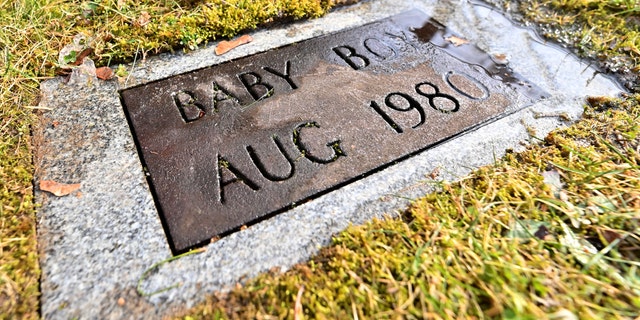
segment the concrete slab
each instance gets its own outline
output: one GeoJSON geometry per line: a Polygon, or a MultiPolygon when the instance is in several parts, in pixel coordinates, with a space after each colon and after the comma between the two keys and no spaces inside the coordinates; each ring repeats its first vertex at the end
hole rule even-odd
{"type": "MultiPolygon", "coordinates": [[[[122,82],[91,79],[89,84],[64,84],[59,78],[41,84],[43,96],[40,107],[50,110],[43,114],[36,163],[36,179],[81,184],[79,192],[63,198],[37,191],[37,197],[42,206],[38,212],[38,232],[42,269],[42,314],[44,318],[60,319],[75,318],[144,318],[164,316],[201,302],[206,295],[275,267],[285,269],[308,258],[329,242],[331,236],[351,224],[357,224],[405,208],[410,199],[433,190],[428,175],[439,168],[440,179],[455,180],[476,167],[491,163],[508,149],[520,149],[532,140],[531,132],[542,138],[549,130],[566,124],[564,118],[579,119],[585,95],[615,95],[621,90],[616,84],[563,50],[546,45],[528,31],[514,26],[497,12],[465,1],[404,1],[378,0],[340,9],[322,18],[252,33],[255,41],[221,56],[213,54],[215,44],[188,54],[165,54],[132,64],[131,76],[122,82]],[[150,296],[140,296],[135,289],[146,269],[172,255],[141,164],[118,94],[120,90],[314,37],[375,21],[413,8],[423,11],[490,54],[505,54],[511,68],[549,93],[550,97],[514,113],[429,149],[392,166],[207,245],[205,251],[163,265],[139,283],[145,293],[180,285],[150,296]]],[[[530,99],[510,101],[513,106],[526,106],[530,99]]]]}

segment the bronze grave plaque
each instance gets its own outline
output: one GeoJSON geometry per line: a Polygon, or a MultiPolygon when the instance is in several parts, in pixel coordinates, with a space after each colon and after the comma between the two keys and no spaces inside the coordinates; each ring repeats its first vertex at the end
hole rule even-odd
{"type": "Polygon", "coordinates": [[[305,41],[120,91],[121,99],[172,249],[175,254],[238,230],[243,226],[284,211],[300,203],[356,180],[480,125],[514,112],[544,97],[544,92],[504,66],[494,62],[492,57],[419,11],[412,11],[353,29],[305,41]]]}

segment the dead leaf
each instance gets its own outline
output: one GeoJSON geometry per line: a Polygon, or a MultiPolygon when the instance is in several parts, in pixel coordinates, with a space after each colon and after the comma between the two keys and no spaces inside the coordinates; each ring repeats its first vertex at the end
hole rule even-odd
{"type": "Polygon", "coordinates": [[[253,39],[250,35],[244,35],[236,39],[229,41],[221,41],[217,46],[215,50],[215,54],[217,55],[221,55],[241,45],[246,44],[254,40],[253,39]]]}
{"type": "Polygon", "coordinates": [[[435,167],[437,168],[433,169],[429,175],[429,177],[433,180],[437,179],[439,177],[440,173],[440,167],[435,167]]]}
{"type": "Polygon", "coordinates": [[[496,62],[498,64],[505,65],[509,63],[508,58],[506,54],[502,53],[496,53],[492,55],[494,62],[496,62]]]}
{"type": "Polygon", "coordinates": [[[81,184],[66,184],[60,183],[50,180],[41,180],[39,186],[40,190],[52,193],[53,194],[58,197],[67,195],[75,191],[80,189],[81,184]]]}
{"type": "Polygon", "coordinates": [[[114,77],[114,73],[112,69],[108,67],[104,66],[96,69],[96,76],[100,79],[105,80],[109,80],[113,78],[114,77]]]}
{"type": "Polygon", "coordinates": [[[81,65],[83,62],[84,58],[88,56],[93,52],[93,48],[86,48],[76,55],[76,58],[72,65],[77,66],[81,65]]]}
{"type": "Polygon", "coordinates": [[[463,38],[462,38],[455,36],[451,36],[449,37],[445,37],[445,40],[451,43],[455,46],[457,47],[462,45],[465,44],[469,43],[469,41],[463,38]]]}
{"type": "Polygon", "coordinates": [[[604,238],[607,243],[607,244],[612,242],[618,239],[622,238],[622,235],[619,233],[613,230],[604,230],[602,233],[603,238],[604,238]]]}
{"type": "Polygon", "coordinates": [[[497,53],[493,55],[493,57],[499,60],[506,60],[507,58],[506,54],[502,53],[497,53]]]}

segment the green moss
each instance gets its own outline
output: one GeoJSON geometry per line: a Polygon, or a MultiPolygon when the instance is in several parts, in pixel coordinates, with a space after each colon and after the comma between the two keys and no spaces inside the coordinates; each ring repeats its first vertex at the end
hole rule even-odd
{"type": "Polygon", "coordinates": [[[0,269],[0,318],[38,318],[39,276],[35,231],[35,212],[33,204],[32,187],[33,168],[30,145],[31,126],[34,116],[28,106],[34,106],[38,82],[33,55],[48,55],[41,31],[39,14],[43,4],[29,2],[22,4],[14,3],[0,6],[0,18],[3,22],[0,32],[0,103],[0,269]]]}
{"type": "Polygon", "coordinates": [[[28,318],[36,318],[39,292],[39,274],[35,236],[34,210],[32,200],[31,180],[33,167],[31,161],[29,146],[29,141],[31,117],[26,110],[8,110],[4,108],[0,108],[1,129],[0,134],[3,138],[0,142],[0,197],[2,201],[0,208],[0,308],[0,318],[14,314],[20,314],[28,318]]]}
{"type": "Polygon", "coordinates": [[[586,0],[535,0],[533,1],[515,1],[520,11],[528,21],[535,22],[538,28],[545,37],[559,42],[575,49],[580,55],[593,59],[606,71],[616,74],[626,87],[636,92],[640,91],[638,75],[640,71],[640,2],[633,0],[610,0],[606,1],[586,0]]]}
{"type": "Polygon", "coordinates": [[[196,4],[185,5],[175,2],[168,2],[159,6],[153,1],[114,3],[96,5],[92,10],[77,13],[77,19],[84,23],[74,26],[77,32],[85,33],[93,39],[92,44],[100,60],[104,63],[130,59],[136,52],[153,53],[181,48],[194,49],[208,41],[223,37],[231,37],[245,30],[254,29],[259,25],[282,19],[297,19],[317,17],[323,14],[334,5],[345,1],[302,0],[298,1],[284,0],[261,0],[257,1],[237,0],[211,0],[196,4]]]}

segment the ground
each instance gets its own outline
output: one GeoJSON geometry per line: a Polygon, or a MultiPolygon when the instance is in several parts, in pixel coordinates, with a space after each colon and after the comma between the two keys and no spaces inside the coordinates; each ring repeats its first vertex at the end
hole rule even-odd
{"type": "MultiPolygon", "coordinates": [[[[639,130],[640,93],[640,5],[634,0],[611,0],[493,1],[489,1],[519,21],[531,25],[548,38],[566,45],[607,72],[614,74],[633,93],[620,99],[590,98],[583,120],[566,129],[556,131],[521,153],[512,153],[489,167],[481,168],[460,182],[441,184],[441,192],[420,198],[399,218],[373,221],[363,226],[355,226],[336,236],[331,245],[310,261],[282,274],[277,272],[262,275],[227,294],[209,297],[207,302],[184,314],[183,318],[241,318],[270,315],[293,318],[304,316],[323,318],[370,317],[449,318],[455,316],[482,318],[633,318],[639,316],[640,304],[640,241],[639,130]]],[[[332,6],[353,1],[279,0],[130,1],[76,2],[45,0],[20,0],[0,3],[0,45],[1,53],[0,120],[0,318],[38,318],[39,276],[36,245],[31,134],[37,108],[39,82],[63,71],[63,64],[72,63],[77,52],[59,56],[59,51],[82,33],[97,65],[116,66],[137,56],[173,50],[190,50],[210,40],[233,36],[240,31],[295,19],[312,18],[326,13],[332,6]]]]}

